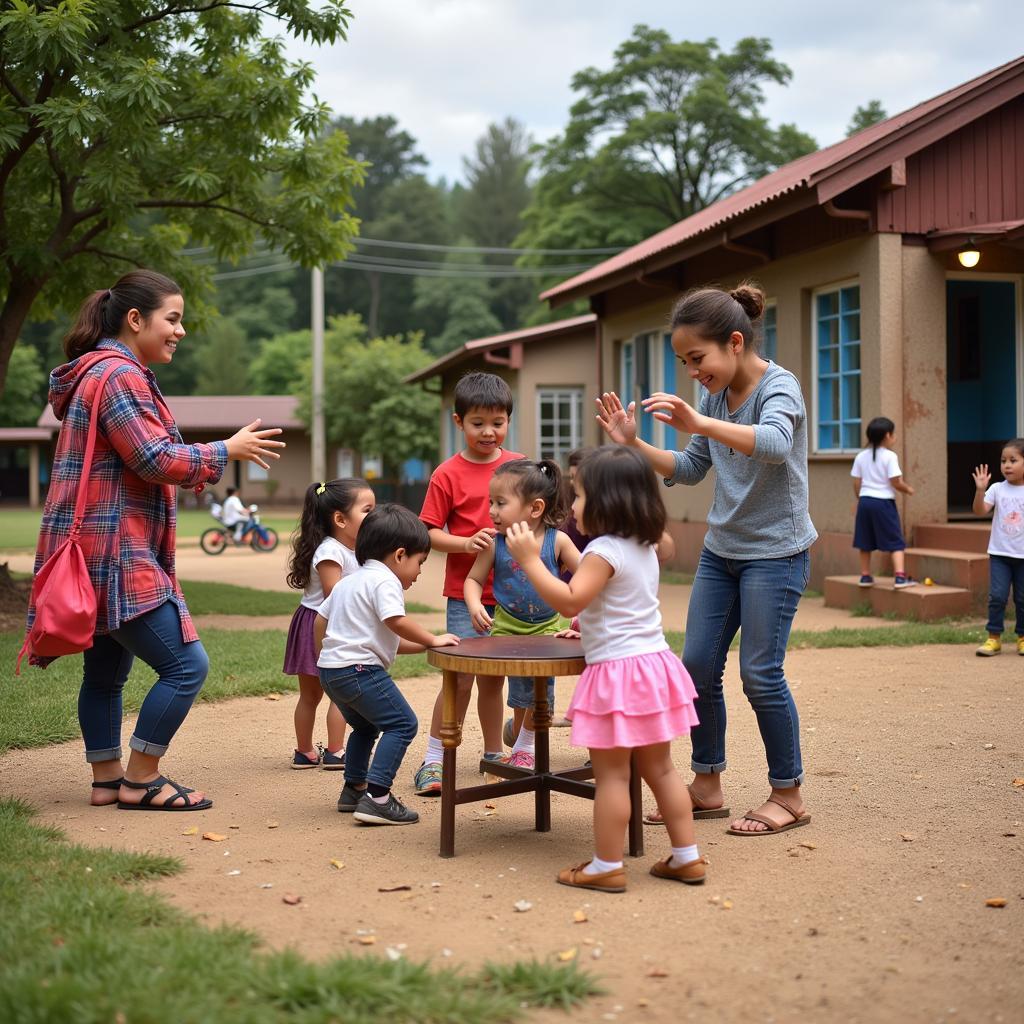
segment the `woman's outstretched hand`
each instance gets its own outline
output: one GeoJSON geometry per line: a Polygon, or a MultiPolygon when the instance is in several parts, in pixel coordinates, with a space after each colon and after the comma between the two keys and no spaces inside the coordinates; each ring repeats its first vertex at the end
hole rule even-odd
{"type": "Polygon", "coordinates": [[[657,392],[642,401],[643,410],[653,414],[654,418],[688,434],[703,434],[705,417],[701,415],[690,405],[676,395],[662,392],[657,392]]]}
{"type": "Polygon", "coordinates": [[[286,447],[286,442],[268,439],[282,433],[282,428],[270,428],[260,429],[261,419],[256,419],[225,441],[229,459],[253,462],[265,469],[270,469],[265,459],[279,459],[281,454],[273,449],[286,447]]]}
{"type": "Polygon", "coordinates": [[[635,415],[635,402],[631,402],[628,408],[624,408],[617,394],[613,392],[603,394],[601,398],[596,399],[597,413],[596,418],[611,440],[621,445],[631,445],[635,442],[637,434],[635,415]]]}

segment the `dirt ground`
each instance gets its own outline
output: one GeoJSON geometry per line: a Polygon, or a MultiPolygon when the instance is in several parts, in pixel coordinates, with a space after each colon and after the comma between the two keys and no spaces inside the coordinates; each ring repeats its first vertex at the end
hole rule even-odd
{"type": "MultiPolygon", "coordinates": [[[[574,954],[608,991],[573,1016],[578,1021],[1019,1021],[1024,988],[1024,787],[1012,783],[1024,773],[1021,664],[1011,655],[982,662],[960,647],[926,647],[896,650],[808,650],[791,653],[788,671],[802,714],[810,827],[771,838],[742,839],[725,836],[721,820],[698,823],[698,842],[711,861],[707,885],[695,889],[651,878],[647,869],[667,848],[663,830],[648,827],[646,856],[629,862],[630,888],[625,895],[585,894],[554,884],[556,870],[590,855],[590,803],[555,795],[551,833],[532,832],[532,799],[526,795],[458,808],[455,859],[438,858],[439,803],[411,796],[411,775],[425,742],[418,736],[395,787],[423,817],[419,825],[391,829],[359,826],[333,809],[341,781],[337,773],[290,771],[292,696],[240,700],[194,709],[165,764],[169,773],[212,794],[216,807],[197,815],[133,814],[89,806],[79,743],[11,753],[0,760],[0,791],[28,799],[78,842],[176,854],[187,872],[158,886],[172,902],[212,923],[229,921],[254,930],[271,947],[293,946],[314,959],[352,951],[461,964],[574,954]],[[995,896],[1008,901],[1002,910],[985,907],[995,896]],[[225,835],[223,842],[204,841],[203,831],[225,835]]],[[[731,665],[727,686],[731,709],[728,801],[736,813],[760,802],[765,786],[760,740],[731,665]]],[[[429,678],[402,684],[421,719],[427,719],[438,680],[429,678]]],[[[469,784],[481,739],[472,712],[467,723],[460,777],[469,784]]],[[[579,762],[563,728],[551,733],[555,765],[579,762]]],[[[560,679],[558,702],[564,708],[572,681],[560,679]]],[[[676,760],[685,769],[689,745],[677,743],[676,760]]]]}

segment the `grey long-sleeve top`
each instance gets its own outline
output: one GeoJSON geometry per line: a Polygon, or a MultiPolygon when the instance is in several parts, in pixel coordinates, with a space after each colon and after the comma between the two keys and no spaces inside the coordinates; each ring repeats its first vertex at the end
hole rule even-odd
{"type": "Polygon", "coordinates": [[[727,388],[714,395],[704,393],[698,410],[706,416],[754,428],[755,446],[750,457],[702,435],[693,435],[684,451],[674,451],[675,471],[665,484],[698,484],[713,466],[716,473],[714,499],[708,518],[705,546],[719,557],[744,560],[787,557],[805,550],[818,538],[808,512],[807,437],[806,410],[800,385],[794,374],[771,362],[751,396],[734,412],[727,410],[727,388]]]}

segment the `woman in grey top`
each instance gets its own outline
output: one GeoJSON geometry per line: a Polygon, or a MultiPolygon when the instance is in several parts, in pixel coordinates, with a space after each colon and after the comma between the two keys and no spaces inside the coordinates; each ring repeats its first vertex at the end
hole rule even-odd
{"type": "Polygon", "coordinates": [[[613,392],[598,401],[598,420],[613,441],[638,448],[668,484],[696,484],[715,468],[715,494],[690,601],[683,660],[699,694],[696,707],[701,723],[691,732],[693,781],[689,788],[696,818],[727,817],[720,774],[725,770],[726,711],[722,681],[729,644],[742,626],[739,658],[744,692],[755,713],[766,753],[771,793],[763,805],[732,821],[728,833],[746,837],[774,834],[809,822],[800,789],[803,779],[798,714],[784,674],[783,663],[792,620],[809,575],[809,548],[817,536],[808,514],[806,411],[799,383],[793,375],[757,353],[754,327],[764,312],[764,294],[748,284],[728,292],[713,287],[691,291],[676,303],[671,315],[672,347],[692,378],[704,388],[699,411],[674,394],[656,393],[642,401],[643,409],[671,427],[692,435],[684,452],[662,451],[638,438],[634,402],[626,410],[613,392]]]}

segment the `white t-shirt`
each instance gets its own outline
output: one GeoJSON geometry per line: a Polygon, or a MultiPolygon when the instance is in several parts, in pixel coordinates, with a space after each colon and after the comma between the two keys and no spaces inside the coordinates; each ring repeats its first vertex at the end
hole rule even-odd
{"type": "Polygon", "coordinates": [[[581,558],[600,557],[612,567],[613,574],[601,592],[579,615],[581,639],[587,664],[591,664],[661,651],[668,648],[663,631],[658,597],[659,565],[655,547],[629,539],[605,534],[590,541],[581,558]]]}
{"type": "Polygon", "coordinates": [[[990,486],[985,493],[983,502],[994,507],[988,553],[1015,558],[1024,558],[1024,485],[1012,485],[1003,480],[990,486]]]}
{"type": "Polygon", "coordinates": [[[360,567],[354,552],[332,536],[323,540],[317,548],[311,562],[310,578],[304,590],[301,605],[317,611],[324,600],[324,594],[317,567],[322,561],[335,562],[340,566],[343,578],[357,571],[360,567]]]}
{"type": "Polygon", "coordinates": [[[896,493],[890,482],[892,478],[902,476],[897,456],[891,449],[880,446],[876,449],[866,448],[857,454],[851,470],[851,476],[861,478],[862,482],[859,494],[862,497],[871,497],[885,499],[895,499],[896,493]]]}
{"type": "Polygon", "coordinates": [[[398,577],[382,562],[370,559],[357,572],[345,576],[333,589],[317,612],[329,622],[318,664],[322,668],[341,668],[356,665],[378,665],[386,669],[395,660],[400,638],[383,623],[385,619],[405,615],[404,592],[398,577]]]}
{"type": "Polygon", "coordinates": [[[237,495],[233,494],[226,499],[222,507],[221,518],[225,526],[232,526],[249,518],[249,514],[248,510],[237,495]]]}

